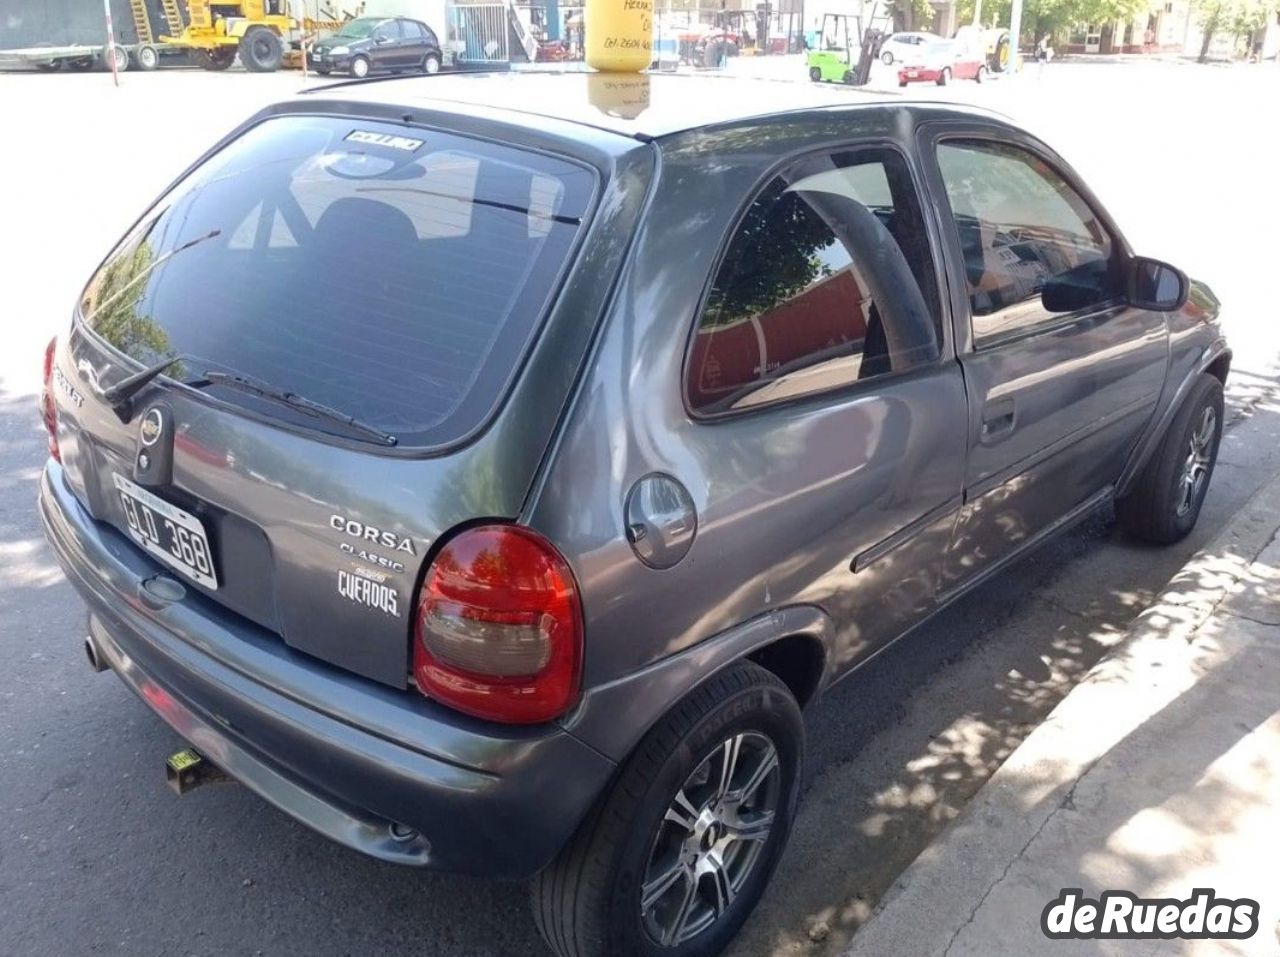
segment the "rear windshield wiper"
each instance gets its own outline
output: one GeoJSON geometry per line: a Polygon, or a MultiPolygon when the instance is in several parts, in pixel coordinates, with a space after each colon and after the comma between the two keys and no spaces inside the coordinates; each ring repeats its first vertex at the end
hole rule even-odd
{"type": "Polygon", "coordinates": [[[211,384],[244,392],[264,399],[281,403],[311,415],[340,423],[354,430],[365,433],[387,446],[394,446],[399,442],[396,436],[342,412],[289,391],[274,387],[264,382],[239,374],[210,370],[204,372],[198,379],[183,383],[189,386],[198,387],[204,384],[211,384]]]}
{"type": "Polygon", "coordinates": [[[152,381],[172,365],[180,361],[196,358],[185,354],[177,354],[169,357],[125,378],[108,388],[99,391],[100,398],[108,404],[123,421],[127,422],[132,414],[132,398],[152,381]]]}
{"type": "MultiPolygon", "coordinates": [[[[354,417],[286,390],[278,389],[258,380],[243,375],[207,369],[199,378],[182,382],[193,389],[208,384],[226,387],[285,404],[311,415],[335,421],[371,436],[388,446],[397,445],[398,437],[361,421],[354,417]]],[[[180,361],[197,361],[199,357],[184,353],[168,357],[129,376],[110,387],[100,391],[100,397],[126,422],[131,418],[133,397],[172,365],[180,361]]]]}

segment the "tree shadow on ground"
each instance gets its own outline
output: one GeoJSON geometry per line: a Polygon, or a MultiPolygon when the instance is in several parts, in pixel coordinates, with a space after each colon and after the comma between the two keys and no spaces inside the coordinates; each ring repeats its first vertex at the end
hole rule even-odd
{"type": "MultiPolygon", "coordinates": [[[[1271,940],[1279,913],[1266,893],[1275,872],[1269,846],[1259,838],[1275,831],[1280,719],[1274,688],[1280,687],[1280,649],[1273,634],[1280,623],[1278,551],[1249,563],[1229,546],[1178,577],[1161,613],[1144,617],[1122,653],[1099,668],[1052,733],[1071,738],[1072,761],[1085,765],[1078,778],[1031,760],[1014,765],[984,810],[1010,818],[1015,845],[1024,841],[1023,829],[1036,828],[1019,856],[991,887],[962,888],[959,898],[968,908],[976,898],[984,901],[952,940],[956,954],[982,953],[986,942],[1006,938],[1010,916],[1024,917],[1024,927],[1035,927],[1046,903],[1060,888],[1077,887],[1094,900],[1105,889],[1123,889],[1144,898],[1188,898],[1193,888],[1213,887],[1221,898],[1248,897],[1263,903],[1256,945],[1271,940]],[[1229,597],[1216,602],[1224,583],[1229,597]],[[1046,867],[1053,887],[1046,892],[1046,867]]],[[[1254,953],[1252,946],[1185,941],[1162,942],[1161,954],[1254,953]]],[[[1101,953],[1098,944],[1065,945],[1073,953],[1101,953]]],[[[1115,952],[1148,952],[1152,945],[1133,945],[1115,952]]]]}
{"type": "MultiPolygon", "coordinates": [[[[1128,540],[1104,514],[1039,548],[890,649],[828,694],[807,716],[810,784],[790,847],[760,908],[730,951],[731,957],[838,954],[898,874],[938,835],[1017,746],[1116,643],[1214,529],[1200,528],[1192,539],[1171,548],[1154,548],[1128,540]]],[[[1233,423],[1257,417],[1280,422],[1277,380],[1252,377],[1230,399],[1233,423]]]]}

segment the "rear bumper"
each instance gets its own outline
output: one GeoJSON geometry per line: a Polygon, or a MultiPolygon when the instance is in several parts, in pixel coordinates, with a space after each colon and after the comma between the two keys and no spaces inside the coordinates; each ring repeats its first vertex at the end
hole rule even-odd
{"type": "Polygon", "coordinates": [[[89,606],[90,634],[102,659],[170,726],[228,774],[289,815],[342,845],[387,861],[481,876],[524,878],[542,868],[567,841],[613,773],[614,764],[561,728],[502,729],[458,716],[420,697],[352,677],[299,653],[193,592],[171,604],[153,601],[139,586],[163,570],[117,532],[94,521],[66,488],[60,466],[50,460],[41,480],[39,504],[46,535],[61,565],[89,606]],[[392,822],[419,832],[407,841],[391,837],[392,822]]]}
{"type": "Polygon", "coordinates": [[[921,67],[903,67],[898,70],[898,79],[900,83],[923,82],[936,82],[941,74],[941,70],[921,67]]]}

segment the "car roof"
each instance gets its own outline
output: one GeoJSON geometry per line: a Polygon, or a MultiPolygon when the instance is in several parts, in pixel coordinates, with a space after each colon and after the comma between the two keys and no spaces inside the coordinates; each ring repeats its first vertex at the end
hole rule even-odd
{"type": "Polygon", "coordinates": [[[313,88],[308,93],[397,107],[417,107],[466,112],[469,107],[503,111],[514,123],[537,125],[537,117],[574,123],[641,139],[652,139],[706,126],[813,109],[881,105],[899,105],[909,102],[896,94],[867,91],[839,86],[713,75],[651,73],[621,74],[539,69],[481,73],[439,74],[435,76],[342,83],[313,88]]]}

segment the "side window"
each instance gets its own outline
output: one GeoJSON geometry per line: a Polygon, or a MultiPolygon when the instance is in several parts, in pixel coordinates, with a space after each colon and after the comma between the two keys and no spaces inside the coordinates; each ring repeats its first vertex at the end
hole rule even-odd
{"type": "Polygon", "coordinates": [[[1113,240],[1087,204],[1060,175],[1033,153],[1012,145],[977,141],[946,141],[937,146],[937,159],[958,231],[970,301],[975,343],[980,346],[1053,320],[1059,315],[1099,305],[1122,295],[1121,268],[1113,240]]]}
{"type": "Polygon", "coordinates": [[[406,20],[401,22],[403,27],[406,39],[415,40],[422,40],[425,34],[423,26],[415,21],[410,21],[406,20]]]}
{"type": "Polygon", "coordinates": [[[380,25],[377,29],[375,35],[376,38],[389,40],[399,40],[401,37],[401,30],[399,21],[393,20],[388,20],[380,25]]]}
{"type": "Polygon", "coordinates": [[[821,392],[935,361],[941,352],[937,286],[919,202],[905,161],[895,150],[871,149],[806,158],[775,177],[752,203],[729,242],[696,328],[686,371],[687,398],[694,413],[717,414],[821,392]]]}

